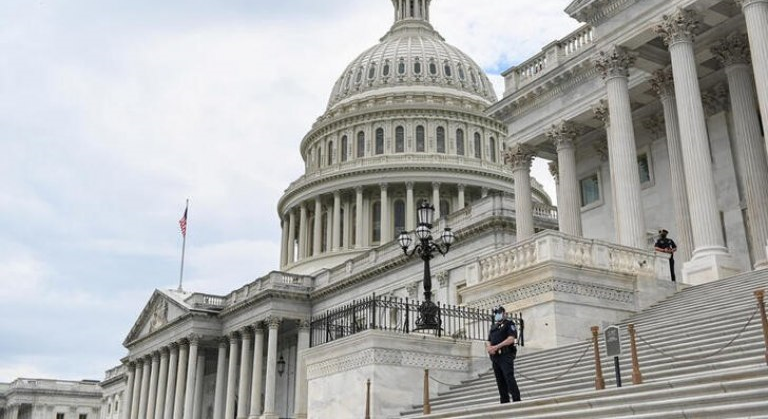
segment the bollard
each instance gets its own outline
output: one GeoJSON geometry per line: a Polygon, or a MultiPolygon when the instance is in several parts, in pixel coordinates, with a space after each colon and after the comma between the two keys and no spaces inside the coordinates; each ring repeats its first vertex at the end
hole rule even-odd
{"type": "Polygon", "coordinates": [[[600,357],[598,341],[599,327],[594,325],[591,329],[593,337],[593,341],[595,358],[596,373],[595,384],[596,390],[601,390],[605,389],[605,382],[603,377],[600,357]]]}
{"type": "Polygon", "coordinates": [[[429,392],[429,370],[425,368],[424,372],[423,401],[423,414],[428,415],[426,414],[431,414],[431,410],[429,392]]]}
{"type": "Polygon", "coordinates": [[[370,419],[370,379],[367,380],[366,396],[365,415],[365,419],[370,419]]]}
{"type": "Polygon", "coordinates": [[[764,290],[758,290],[754,292],[755,297],[757,298],[759,311],[760,311],[762,326],[764,341],[766,348],[765,357],[767,366],[768,364],[768,320],[766,316],[766,313],[764,301],[764,290]]]}
{"type": "Polygon", "coordinates": [[[634,324],[628,324],[628,330],[630,337],[630,347],[632,363],[632,379],[633,385],[642,384],[643,380],[639,365],[636,342],[636,338],[635,333],[634,324]]]}

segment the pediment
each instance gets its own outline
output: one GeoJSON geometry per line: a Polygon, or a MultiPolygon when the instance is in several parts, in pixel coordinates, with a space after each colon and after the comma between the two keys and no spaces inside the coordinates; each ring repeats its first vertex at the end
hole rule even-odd
{"type": "Polygon", "coordinates": [[[138,318],[125,340],[123,344],[126,346],[130,343],[136,340],[152,334],[158,330],[173,322],[177,319],[189,313],[189,309],[182,304],[167,295],[162,291],[156,290],[150,298],[138,318]]]}

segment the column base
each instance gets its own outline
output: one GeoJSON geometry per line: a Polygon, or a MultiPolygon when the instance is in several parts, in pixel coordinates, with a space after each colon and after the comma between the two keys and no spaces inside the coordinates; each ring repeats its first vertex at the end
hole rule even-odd
{"type": "Polygon", "coordinates": [[[685,263],[682,270],[683,276],[683,283],[690,285],[698,285],[711,282],[741,273],[743,270],[736,260],[728,253],[715,253],[717,254],[699,255],[695,256],[691,261],[685,263]]]}
{"type": "Polygon", "coordinates": [[[264,413],[261,417],[260,415],[260,419],[280,419],[279,415],[276,413],[264,413]]]}
{"type": "Polygon", "coordinates": [[[309,416],[305,413],[303,414],[295,414],[295,419],[307,419],[308,417],[309,416]]]}

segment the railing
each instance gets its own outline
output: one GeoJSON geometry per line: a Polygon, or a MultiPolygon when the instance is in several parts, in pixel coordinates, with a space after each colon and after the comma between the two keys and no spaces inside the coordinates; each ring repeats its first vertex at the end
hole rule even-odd
{"type": "Polygon", "coordinates": [[[226,299],[225,297],[207,294],[195,293],[186,300],[189,304],[196,308],[209,309],[218,309],[223,308],[226,304],[226,299]]]}
{"type": "Polygon", "coordinates": [[[309,292],[314,286],[314,277],[286,273],[277,271],[273,271],[268,274],[230,293],[225,300],[225,305],[232,305],[242,301],[265,290],[278,290],[305,293],[309,292]]]}
{"type": "Polygon", "coordinates": [[[98,381],[87,381],[89,380],[77,381],[54,380],[48,379],[29,379],[19,378],[12,382],[9,387],[11,389],[34,389],[51,390],[66,391],[89,392],[91,393],[96,392],[100,394],[101,390],[98,381]]]}
{"type": "Polygon", "coordinates": [[[106,381],[112,378],[123,375],[124,374],[126,369],[124,365],[120,365],[110,369],[105,372],[105,377],[104,381],[106,381]]]}
{"type": "MultiPolygon", "coordinates": [[[[417,332],[431,334],[437,337],[449,337],[459,340],[486,340],[492,321],[491,311],[455,306],[437,304],[439,309],[438,314],[440,328],[432,330],[419,330],[415,324],[419,314],[420,301],[404,298],[380,297],[375,295],[328,311],[325,314],[311,318],[311,326],[310,346],[314,347],[368,330],[381,330],[405,334],[417,332]]],[[[519,331],[519,345],[524,345],[524,322],[521,313],[508,317],[516,324],[519,331]]]]}

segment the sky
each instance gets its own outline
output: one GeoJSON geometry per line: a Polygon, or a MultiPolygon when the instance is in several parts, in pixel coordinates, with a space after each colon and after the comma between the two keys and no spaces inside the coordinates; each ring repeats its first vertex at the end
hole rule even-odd
{"type": "MultiPolygon", "coordinates": [[[[0,383],[18,378],[99,379],[128,352],[121,345],[154,289],[178,286],[182,237],[178,225],[186,198],[190,198],[184,289],[223,295],[279,267],[280,235],[276,203],[287,186],[304,172],[298,143],[325,109],[333,85],[348,63],[387,32],[394,16],[390,0],[1,0],[0,5],[0,327],[0,383]]],[[[537,53],[545,45],[570,33],[580,25],[562,12],[571,0],[435,0],[432,4],[432,23],[449,42],[467,53],[486,70],[501,95],[504,83],[499,73],[537,53]]],[[[555,193],[544,161],[536,162],[533,174],[555,193]]]]}

